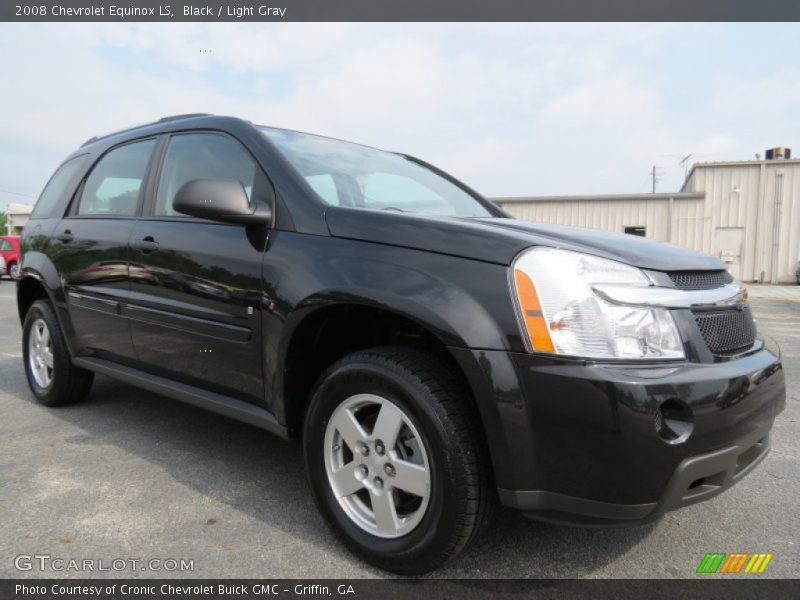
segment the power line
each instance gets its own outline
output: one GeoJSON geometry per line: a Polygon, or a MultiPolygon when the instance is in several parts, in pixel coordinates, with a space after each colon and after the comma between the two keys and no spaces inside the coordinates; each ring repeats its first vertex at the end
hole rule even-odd
{"type": "Polygon", "coordinates": [[[35,197],[31,195],[18,193],[17,192],[9,191],[11,190],[0,189],[0,192],[18,196],[31,199],[35,199],[35,197]]]}

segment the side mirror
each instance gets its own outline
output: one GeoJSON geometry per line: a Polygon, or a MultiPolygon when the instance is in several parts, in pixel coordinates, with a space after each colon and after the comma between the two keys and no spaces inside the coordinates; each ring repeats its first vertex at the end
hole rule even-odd
{"type": "Polygon", "coordinates": [[[244,188],[240,181],[228,179],[199,179],[189,181],[182,186],[175,195],[173,207],[176,211],[194,217],[223,222],[256,225],[265,225],[270,223],[272,216],[271,210],[267,207],[258,203],[251,205],[244,188]]]}

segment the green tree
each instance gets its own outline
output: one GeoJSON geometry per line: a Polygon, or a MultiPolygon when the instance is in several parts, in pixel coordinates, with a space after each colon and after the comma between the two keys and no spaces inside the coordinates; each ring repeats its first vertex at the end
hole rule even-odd
{"type": "Polygon", "coordinates": [[[0,235],[3,235],[7,233],[7,216],[4,212],[0,212],[0,235]]]}

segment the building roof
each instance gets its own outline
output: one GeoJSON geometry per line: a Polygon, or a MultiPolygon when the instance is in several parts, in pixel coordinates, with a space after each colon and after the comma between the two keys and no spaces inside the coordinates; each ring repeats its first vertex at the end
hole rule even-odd
{"type": "Polygon", "coordinates": [[[7,206],[7,214],[11,214],[28,215],[32,213],[33,209],[33,205],[13,203],[9,203],[7,206]]]}
{"type": "Polygon", "coordinates": [[[744,167],[748,167],[764,165],[773,165],[800,164],[800,158],[794,158],[790,159],[767,159],[731,161],[702,162],[694,163],[691,168],[685,179],[681,189],[685,189],[686,185],[690,180],[696,169],[722,167],[727,168],[744,167]]]}
{"type": "Polygon", "coordinates": [[[532,202],[542,202],[597,201],[610,201],[643,200],[652,201],[657,200],[702,199],[704,196],[704,192],[676,192],[668,193],[616,194],[552,196],[510,197],[494,197],[490,199],[494,202],[502,204],[532,202]]]}
{"type": "Polygon", "coordinates": [[[795,164],[800,163],[800,158],[793,158],[791,159],[766,159],[733,161],[699,162],[693,164],[692,169],[697,168],[724,166],[750,166],[759,165],[763,163],[770,164],[795,164]]]}

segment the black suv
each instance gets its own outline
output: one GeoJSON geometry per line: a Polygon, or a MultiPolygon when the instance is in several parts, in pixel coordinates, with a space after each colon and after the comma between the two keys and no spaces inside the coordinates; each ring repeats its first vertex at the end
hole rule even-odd
{"type": "Polygon", "coordinates": [[[390,571],[411,574],[433,569],[468,546],[487,523],[497,500],[537,518],[590,525],[620,524],[653,519],[665,511],[710,498],[742,479],[768,453],[771,424],[785,404],[784,378],[778,357],[758,338],[744,288],[733,281],[717,258],[635,236],[517,221],[465,185],[419,159],[333,139],[208,115],[184,115],[87,141],[59,167],[44,190],[25,229],[18,305],[23,327],[24,363],[31,389],[40,403],[56,407],[85,397],[95,372],[238,419],[285,437],[302,437],[309,484],[322,514],[345,543],[365,559],[390,571]]]}

